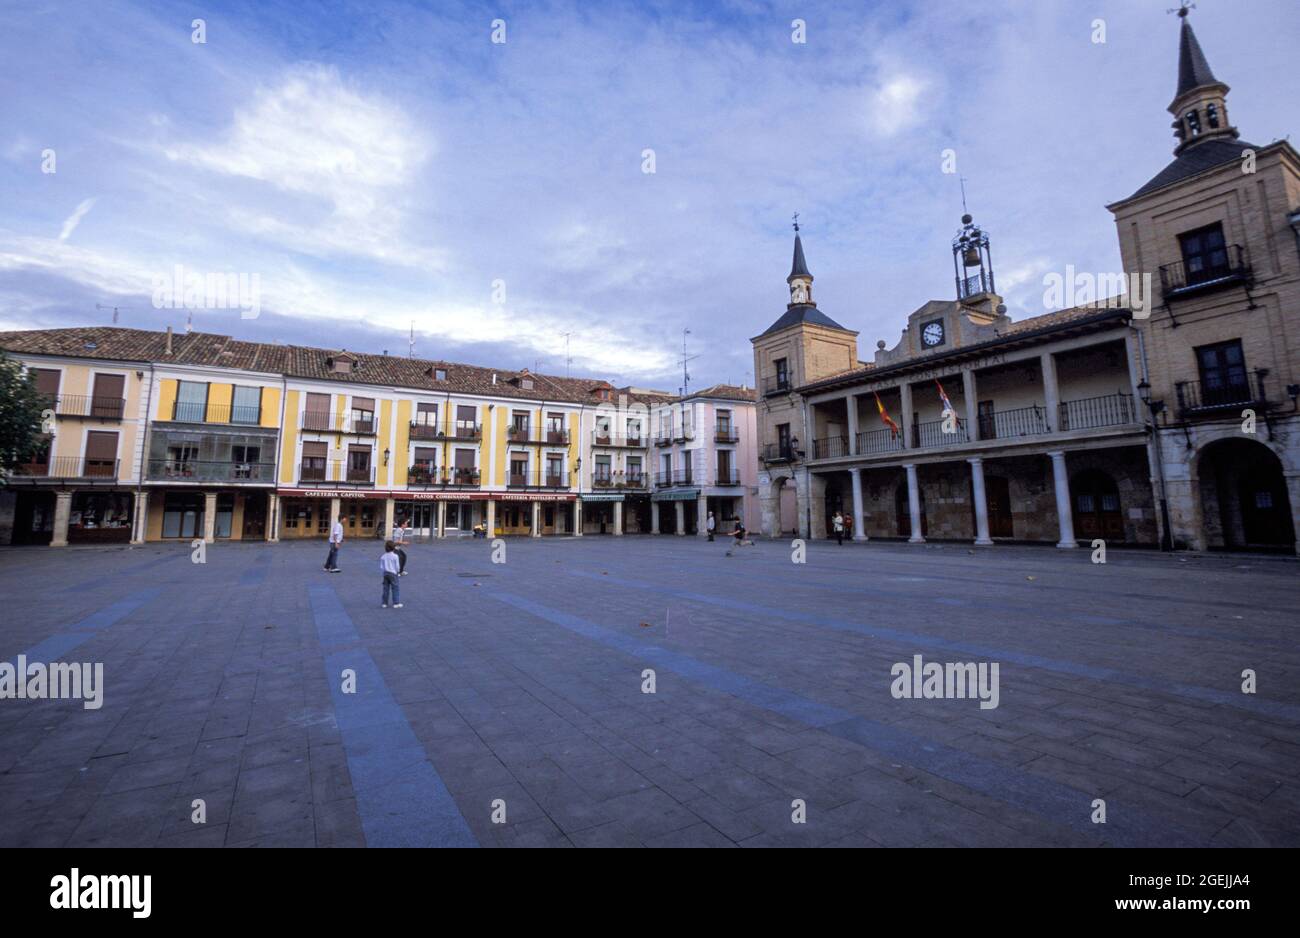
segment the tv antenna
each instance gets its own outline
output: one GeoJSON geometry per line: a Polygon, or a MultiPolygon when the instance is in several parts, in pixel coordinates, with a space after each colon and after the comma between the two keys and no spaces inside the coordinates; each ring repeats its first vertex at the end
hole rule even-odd
{"type": "Polygon", "coordinates": [[[123,310],[130,311],[129,307],[109,306],[98,303],[95,304],[95,309],[99,311],[110,310],[112,311],[112,322],[115,326],[119,321],[119,311],[123,310]]]}
{"type": "Polygon", "coordinates": [[[408,343],[408,358],[413,359],[414,355],[415,340],[414,337],[414,322],[411,321],[408,343]]]}
{"type": "Polygon", "coordinates": [[[682,333],[682,358],[679,362],[683,368],[683,377],[682,396],[686,395],[688,391],[690,377],[688,369],[688,363],[701,355],[687,355],[686,336],[692,332],[689,328],[683,328],[682,333]]]}
{"type": "Polygon", "coordinates": [[[571,358],[570,353],[570,341],[571,332],[565,332],[561,334],[565,341],[566,347],[565,352],[566,374],[566,378],[570,377],[571,358]]]}

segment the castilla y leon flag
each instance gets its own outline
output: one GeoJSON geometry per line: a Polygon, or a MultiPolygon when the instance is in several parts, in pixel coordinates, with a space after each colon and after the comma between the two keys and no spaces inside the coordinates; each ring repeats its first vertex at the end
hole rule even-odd
{"type": "Polygon", "coordinates": [[[882,421],[891,429],[893,437],[897,437],[900,432],[898,425],[895,422],[888,414],[877,392],[874,392],[875,399],[882,421]]]}

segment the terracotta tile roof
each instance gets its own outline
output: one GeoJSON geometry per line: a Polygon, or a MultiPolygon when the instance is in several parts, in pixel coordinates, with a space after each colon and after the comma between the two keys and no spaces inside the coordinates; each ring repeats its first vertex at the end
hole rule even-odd
{"type": "Polygon", "coordinates": [[[597,389],[609,389],[616,403],[618,391],[604,379],[561,377],[436,360],[414,359],[346,351],[354,363],[348,373],[335,372],[329,364],[345,350],[241,341],[228,336],[203,333],[177,333],[172,336],[172,355],[166,355],[166,333],[115,327],[81,327],[77,328],[0,332],[0,348],[10,352],[81,358],[102,361],[142,362],[217,367],[282,374],[288,377],[356,384],[385,385],[439,393],[457,393],[572,403],[597,403],[597,389]],[[533,377],[533,389],[523,389],[519,380],[523,376],[533,377]],[[445,381],[434,378],[437,370],[445,371],[445,381]]]}
{"type": "Polygon", "coordinates": [[[680,400],[699,398],[711,398],[728,400],[753,402],[757,400],[756,389],[726,384],[716,384],[710,387],[688,394],[680,400]]]}

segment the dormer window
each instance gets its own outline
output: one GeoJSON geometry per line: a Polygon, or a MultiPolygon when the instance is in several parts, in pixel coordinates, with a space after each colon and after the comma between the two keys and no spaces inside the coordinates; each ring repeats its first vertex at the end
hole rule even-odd
{"type": "Polygon", "coordinates": [[[349,374],[352,372],[356,359],[345,352],[331,357],[326,361],[330,371],[337,374],[349,374]]]}
{"type": "Polygon", "coordinates": [[[1201,131],[1201,127],[1198,113],[1194,108],[1185,114],[1185,120],[1188,130],[1189,135],[1193,137],[1198,136],[1201,131]]]}
{"type": "Polygon", "coordinates": [[[1209,103],[1206,108],[1207,114],[1207,120],[1208,126],[1212,129],[1217,129],[1220,125],[1217,106],[1213,103],[1209,103]]]}
{"type": "Polygon", "coordinates": [[[447,374],[445,369],[435,368],[433,371],[434,380],[441,382],[446,380],[447,374]]]}
{"type": "Polygon", "coordinates": [[[520,388],[527,390],[532,390],[534,385],[532,378],[528,377],[522,377],[520,380],[520,388]]]}
{"type": "Polygon", "coordinates": [[[595,392],[598,400],[603,401],[609,401],[611,398],[611,393],[609,388],[599,388],[595,392]]]}

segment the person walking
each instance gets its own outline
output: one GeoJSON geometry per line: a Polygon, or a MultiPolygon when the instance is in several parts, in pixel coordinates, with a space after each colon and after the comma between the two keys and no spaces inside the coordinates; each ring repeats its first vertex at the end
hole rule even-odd
{"type": "Polygon", "coordinates": [[[844,532],[844,518],[841,512],[837,510],[832,519],[832,524],[838,545],[842,545],[844,532]]]}
{"type": "Polygon", "coordinates": [[[392,608],[403,608],[400,599],[400,558],[396,551],[394,542],[390,540],[385,543],[385,552],[380,559],[380,568],[383,579],[382,590],[382,608],[388,608],[391,594],[392,608]]]}
{"type": "Polygon", "coordinates": [[[397,524],[393,533],[393,542],[395,546],[395,551],[398,556],[400,561],[399,576],[407,575],[405,569],[407,562],[407,556],[403,546],[406,540],[407,532],[407,521],[403,517],[397,524]]]}
{"type": "Polygon", "coordinates": [[[343,527],[340,520],[335,520],[331,528],[329,539],[329,552],[324,567],[326,572],[336,573],[340,572],[337,563],[338,552],[343,540],[343,527]]]}
{"type": "Polygon", "coordinates": [[[854,524],[852,514],[844,514],[844,537],[852,541],[853,524],[854,524]]]}
{"type": "Polygon", "coordinates": [[[713,512],[709,512],[707,519],[707,540],[713,543],[716,526],[716,521],[713,512]]]}

